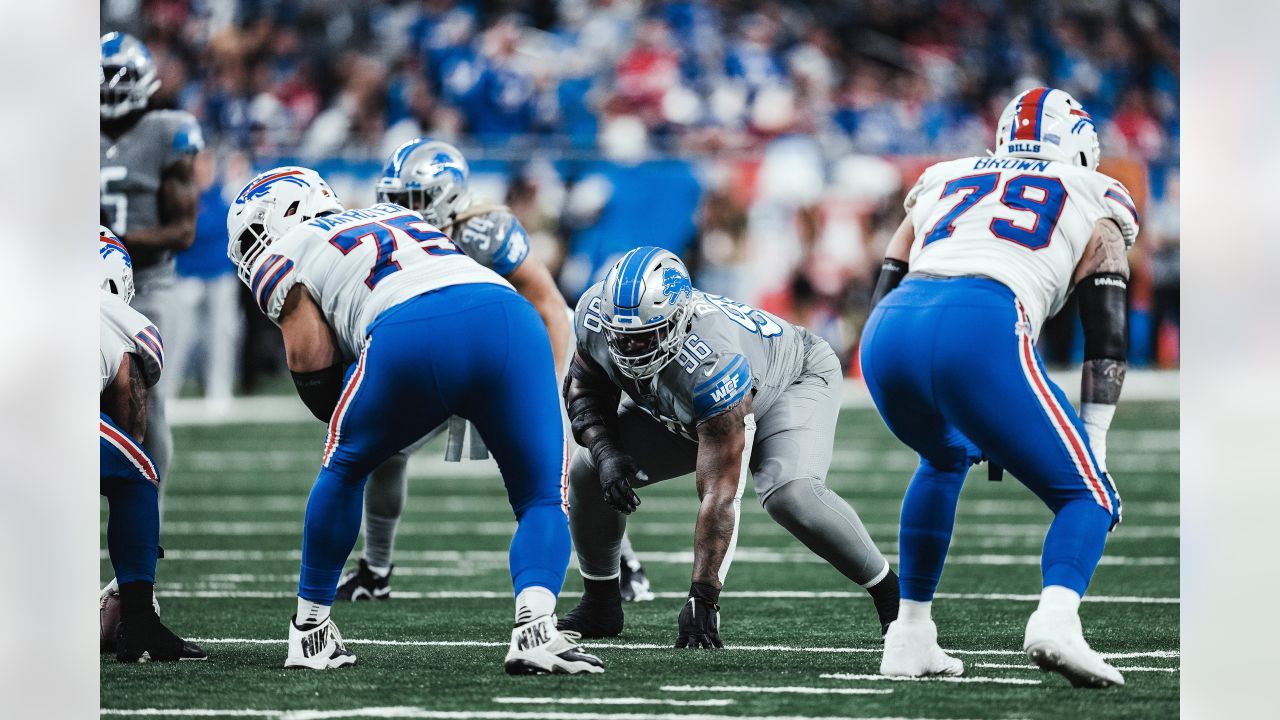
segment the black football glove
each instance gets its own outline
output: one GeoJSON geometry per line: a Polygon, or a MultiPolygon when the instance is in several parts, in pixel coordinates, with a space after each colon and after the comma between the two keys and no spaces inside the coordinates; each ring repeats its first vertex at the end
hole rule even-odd
{"type": "Polygon", "coordinates": [[[633,484],[644,485],[648,480],[647,476],[629,455],[619,450],[610,443],[603,441],[597,443],[593,450],[596,450],[595,457],[599,480],[605,500],[611,508],[627,516],[636,510],[641,503],[633,488],[633,484]]]}
{"type": "Polygon", "coordinates": [[[709,585],[695,582],[691,587],[690,594],[679,616],[679,634],[674,648],[681,649],[723,649],[724,645],[719,636],[719,608],[718,601],[719,589],[709,585]]]}

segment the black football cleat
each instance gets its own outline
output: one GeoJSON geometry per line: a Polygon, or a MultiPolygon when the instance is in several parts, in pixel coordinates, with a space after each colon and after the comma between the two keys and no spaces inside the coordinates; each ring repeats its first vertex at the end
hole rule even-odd
{"type": "Polygon", "coordinates": [[[582,638],[600,638],[617,636],[622,633],[624,618],[621,595],[616,581],[596,581],[584,579],[585,591],[577,606],[565,616],[560,618],[556,626],[558,630],[573,633],[582,638]]]}
{"type": "Polygon", "coordinates": [[[357,569],[349,572],[342,577],[337,590],[336,601],[351,601],[388,600],[391,596],[389,582],[394,565],[385,577],[380,577],[371,570],[365,559],[361,558],[357,569]]]}
{"type": "Polygon", "coordinates": [[[623,562],[620,567],[619,586],[621,597],[624,602],[643,602],[655,599],[643,567],[637,559],[627,562],[623,562]]]}
{"type": "Polygon", "coordinates": [[[150,661],[161,662],[196,660],[207,660],[207,654],[200,646],[179,637],[166,627],[153,612],[139,617],[125,619],[120,622],[116,642],[115,654],[118,662],[133,663],[150,661]]]}

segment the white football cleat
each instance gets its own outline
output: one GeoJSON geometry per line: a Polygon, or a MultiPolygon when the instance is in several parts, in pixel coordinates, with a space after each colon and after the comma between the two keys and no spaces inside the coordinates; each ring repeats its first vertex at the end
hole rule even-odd
{"type": "Polygon", "coordinates": [[[296,616],[290,620],[288,647],[288,654],[284,668],[306,668],[319,670],[340,668],[356,663],[356,656],[344,646],[341,634],[331,617],[316,626],[304,630],[296,627],[296,616]]]}
{"type": "Polygon", "coordinates": [[[1031,616],[1026,627],[1023,648],[1029,660],[1043,670],[1057,672],[1069,680],[1073,687],[1100,688],[1124,685],[1124,678],[1120,672],[1105,662],[1101,655],[1089,647],[1083,636],[1081,622],[1077,614],[1069,611],[1037,609],[1031,616]]]}
{"type": "Polygon", "coordinates": [[[547,615],[514,627],[508,654],[505,659],[505,671],[510,675],[522,675],[600,673],[604,671],[603,663],[599,658],[583,651],[577,644],[577,634],[557,630],[555,615],[547,615]]]}
{"type": "Polygon", "coordinates": [[[946,654],[937,643],[937,629],[932,620],[907,622],[896,620],[890,624],[884,639],[884,649],[879,671],[881,675],[909,677],[942,676],[961,676],[964,671],[963,661],[946,654]]]}

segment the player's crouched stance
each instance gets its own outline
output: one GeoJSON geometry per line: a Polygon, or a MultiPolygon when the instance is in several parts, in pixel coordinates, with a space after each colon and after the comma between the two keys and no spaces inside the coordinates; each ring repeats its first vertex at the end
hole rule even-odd
{"type": "Polygon", "coordinates": [[[960,675],[964,664],[940,650],[930,610],[950,541],[959,494],[969,466],[982,459],[1006,469],[1044,501],[1055,514],[1042,547],[1043,588],[1038,608],[1027,622],[1023,647],[1033,664],[1063,674],[1074,686],[1100,688],[1124,684],[1123,676],[1086,643],[1077,609],[1101,556],[1108,532],[1120,521],[1120,497],[1106,467],[1106,436],[1125,376],[1127,249],[1138,236],[1138,219],[1130,196],[1119,183],[1096,171],[1100,152],[1092,121],[1076,101],[1063,91],[1039,87],[1016,97],[1004,111],[997,132],[995,157],[961,159],[929,167],[904,201],[908,216],[890,243],[862,344],[862,365],[869,390],[890,431],[920,454],[920,463],[903,499],[900,533],[901,612],[887,634],[880,672],[889,676],[960,675]],[[1062,306],[1073,285],[1079,301],[1085,344],[1080,415],[1047,375],[1033,345],[1042,323],[1062,306]]]}
{"type": "Polygon", "coordinates": [[[229,255],[263,312],[282,329],[287,362],[302,400],[328,427],[320,470],[307,503],[296,616],[290,624],[286,667],[320,669],[342,668],[356,661],[330,615],[342,569],[359,533],[365,481],[371,470],[455,414],[472,421],[497,460],[518,525],[509,552],[517,613],[505,670],[513,674],[602,672],[603,664],[555,628],[555,602],[568,565],[569,541],[565,502],[565,449],[550,342],[538,313],[501,278],[464,255],[446,235],[406,208],[389,203],[345,211],[321,176],[306,168],[280,167],[256,176],[238,195],[228,214],[229,255]]]}
{"type": "Polygon", "coordinates": [[[149,389],[158,381],[163,364],[163,348],[160,336],[149,320],[128,305],[134,294],[132,260],[119,239],[106,228],[101,226],[99,251],[102,271],[100,306],[100,493],[109,500],[108,552],[116,577],[101,595],[101,651],[114,653],[120,662],[203,660],[207,656],[199,646],[183,640],[161,623],[153,597],[159,548],[158,488],[161,479],[154,460],[136,438],[146,437],[146,402],[149,389]]]}

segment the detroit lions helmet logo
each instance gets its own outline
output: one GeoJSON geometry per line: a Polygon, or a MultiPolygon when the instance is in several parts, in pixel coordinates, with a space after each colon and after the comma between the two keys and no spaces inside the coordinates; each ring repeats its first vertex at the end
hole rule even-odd
{"type": "Polygon", "coordinates": [[[691,296],[692,290],[690,278],[675,267],[668,267],[663,269],[662,280],[662,291],[669,301],[674,302],[687,294],[691,296]]]}

